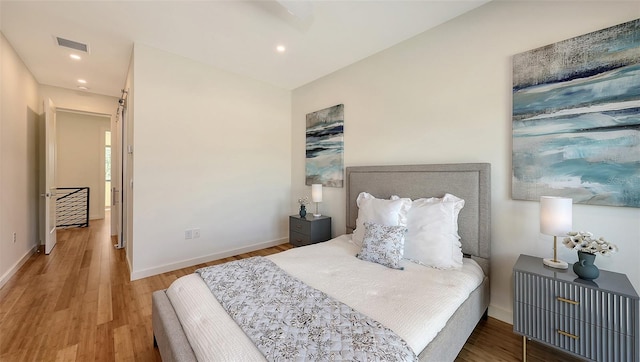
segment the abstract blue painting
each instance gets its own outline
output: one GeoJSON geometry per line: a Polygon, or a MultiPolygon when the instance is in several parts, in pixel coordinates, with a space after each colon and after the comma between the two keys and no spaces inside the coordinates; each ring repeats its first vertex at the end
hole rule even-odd
{"type": "Polygon", "coordinates": [[[513,57],[513,112],[512,199],[538,200],[541,195],[572,197],[575,203],[635,207],[640,207],[640,18],[629,22],[518,54],[513,57]]]}
{"type": "Polygon", "coordinates": [[[319,183],[329,187],[343,187],[344,171],[343,172],[344,130],[344,105],[340,104],[335,106],[320,110],[306,115],[306,185],[310,185],[319,183]]]}

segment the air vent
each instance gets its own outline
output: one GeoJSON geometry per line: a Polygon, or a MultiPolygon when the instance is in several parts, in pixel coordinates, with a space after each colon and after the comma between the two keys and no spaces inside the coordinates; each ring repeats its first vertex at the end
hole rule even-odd
{"type": "Polygon", "coordinates": [[[88,45],[82,43],[59,37],[56,37],[56,41],[58,45],[59,46],[68,48],[87,53],[88,51],[88,45]]]}

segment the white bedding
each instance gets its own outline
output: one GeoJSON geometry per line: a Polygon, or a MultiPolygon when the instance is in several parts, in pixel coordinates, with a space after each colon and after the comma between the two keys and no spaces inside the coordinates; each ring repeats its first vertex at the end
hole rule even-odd
{"type": "MultiPolygon", "coordinates": [[[[272,255],[268,257],[285,271],[311,286],[320,290],[378,321],[395,332],[408,343],[415,353],[419,354],[444,326],[454,312],[483,281],[484,275],[481,268],[473,260],[465,258],[463,267],[455,270],[439,270],[423,266],[407,261],[402,261],[403,270],[390,269],[381,265],[361,260],[355,257],[360,248],[351,242],[350,235],[344,235],[329,241],[272,255]]],[[[207,361],[263,361],[264,357],[217,302],[201,278],[196,273],[178,279],[168,288],[167,293],[198,360],[207,361]]]]}

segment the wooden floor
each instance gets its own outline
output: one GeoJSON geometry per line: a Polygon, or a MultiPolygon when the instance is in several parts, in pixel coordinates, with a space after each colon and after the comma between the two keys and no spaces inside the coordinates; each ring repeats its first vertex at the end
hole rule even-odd
{"type": "MultiPolygon", "coordinates": [[[[124,250],[116,250],[109,235],[109,221],[105,220],[92,221],[89,228],[63,230],[58,232],[58,244],[50,255],[35,254],[0,291],[0,361],[161,361],[159,354],[153,347],[151,320],[151,292],[169,287],[172,281],[201,267],[250,256],[273,254],[290,248],[284,245],[171,272],[131,282],[126,263],[124,250]]],[[[521,361],[521,338],[511,332],[512,325],[490,318],[479,324],[456,360],[460,362],[473,361],[521,361]]],[[[528,344],[528,361],[570,361],[574,359],[532,342],[528,344]]]]}

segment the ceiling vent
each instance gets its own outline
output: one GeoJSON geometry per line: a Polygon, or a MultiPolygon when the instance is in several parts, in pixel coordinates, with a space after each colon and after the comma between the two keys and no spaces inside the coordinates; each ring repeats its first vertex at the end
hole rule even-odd
{"type": "Polygon", "coordinates": [[[55,37],[56,42],[58,46],[64,47],[72,49],[83,52],[88,53],[89,48],[87,44],[82,43],[59,37],[55,37]]]}

